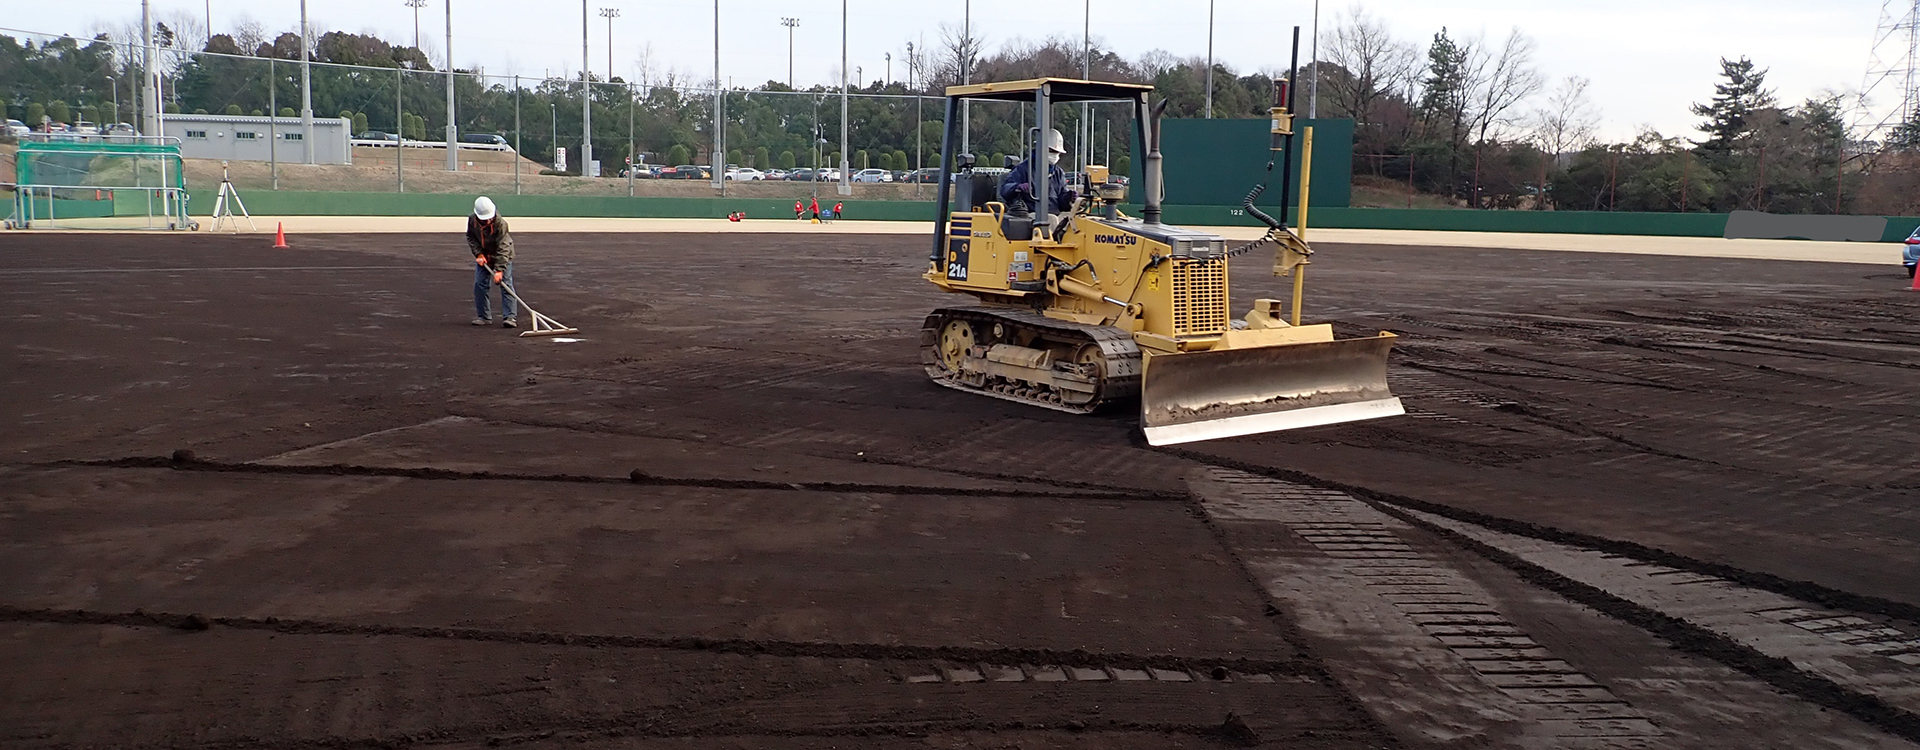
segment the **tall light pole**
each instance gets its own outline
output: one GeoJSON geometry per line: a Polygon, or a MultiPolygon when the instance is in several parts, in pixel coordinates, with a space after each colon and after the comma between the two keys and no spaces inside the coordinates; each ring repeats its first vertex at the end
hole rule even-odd
{"type": "MultiPolygon", "coordinates": [[[[961,52],[962,84],[970,84],[972,48],[973,43],[970,31],[970,10],[971,0],[966,0],[964,7],[963,24],[963,36],[961,52]]],[[[971,99],[962,99],[961,104],[961,138],[960,153],[970,153],[970,109],[971,99]]]]}
{"type": "MultiPolygon", "coordinates": [[[[557,158],[558,152],[557,119],[557,103],[550,101],[551,142],[551,146],[557,158]]],[[[559,170],[560,166],[556,158],[554,165],[555,169],[559,170]]]]}
{"type": "Polygon", "coordinates": [[[613,19],[620,16],[620,10],[615,8],[601,8],[598,15],[607,18],[608,30],[608,52],[609,70],[608,81],[612,80],[614,76],[613,58],[614,54],[613,47],[613,19]]]}
{"type": "Polygon", "coordinates": [[[414,33],[413,46],[416,51],[420,48],[419,25],[419,11],[427,2],[427,0],[403,0],[404,4],[413,9],[414,17],[414,33]]]}
{"type": "Polygon", "coordinates": [[[714,69],[713,74],[714,96],[714,109],[712,143],[712,173],[713,187],[724,194],[725,186],[724,117],[723,113],[724,93],[720,67],[720,9],[719,0],[714,0],[714,69]]]}
{"type": "Polygon", "coordinates": [[[142,56],[141,63],[143,79],[140,100],[143,115],[141,126],[144,135],[153,136],[161,134],[156,77],[153,65],[153,46],[150,0],[142,0],[142,56]]]}
{"type": "Polygon", "coordinates": [[[799,18],[783,17],[781,20],[781,24],[789,29],[789,89],[794,87],[793,63],[794,55],[794,34],[793,29],[799,25],[799,18]]]}
{"type": "Polygon", "coordinates": [[[1209,0],[1207,47],[1207,61],[1205,107],[1205,118],[1213,119],[1213,72],[1214,0],[1209,0]]]}
{"type": "Polygon", "coordinates": [[[313,141],[313,114],[311,104],[310,59],[310,32],[307,14],[307,0],[301,0],[300,7],[302,71],[302,149],[305,156],[304,163],[314,164],[313,141]]]}
{"type": "Polygon", "coordinates": [[[1312,73],[1309,103],[1308,119],[1317,118],[1317,100],[1319,75],[1317,37],[1319,10],[1319,0],[1315,0],[1313,13],[1311,46],[1312,73]]]}
{"type": "Polygon", "coordinates": [[[842,75],[841,118],[841,146],[839,170],[839,181],[837,192],[841,195],[851,195],[852,191],[848,169],[850,165],[849,142],[849,108],[847,66],[847,47],[848,43],[847,22],[848,17],[847,0],[842,0],[842,60],[841,71],[842,75]]]}
{"type": "MultiPolygon", "coordinates": [[[[1088,154],[1091,138],[1090,103],[1083,103],[1079,126],[1076,130],[1076,160],[1079,166],[1078,171],[1084,174],[1087,165],[1091,163],[1088,154]]],[[[1083,80],[1090,80],[1090,59],[1091,55],[1090,36],[1090,0],[1083,0],[1083,80]]]]}
{"type": "Polygon", "coordinates": [[[585,176],[592,176],[591,116],[591,86],[588,57],[588,32],[589,12],[587,0],[582,0],[582,68],[583,94],[582,98],[583,120],[583,139],[580,157],[580,175],[585,176]]]}
{"type": "Polygon", "coordinates": [[[445,36],[446,60],[446,103],[445,150],[447,159],[446,168],[450,172],[458,170],[458,144],[455,102],[455,89],[454,66],[452,54],[451,11],[451,0],[446,0],[445,36]]]}
{"type": "Polygon", "coordinates": [[[885,79],[883,82],[883,86],[891,83],[891,53],[889,52],[883,55],[886,62],[885,73],[885,79]]]}

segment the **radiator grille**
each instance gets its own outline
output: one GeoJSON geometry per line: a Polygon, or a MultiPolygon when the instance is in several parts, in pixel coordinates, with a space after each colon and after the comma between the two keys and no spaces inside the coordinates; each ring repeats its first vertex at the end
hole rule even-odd
{"type": "Polygon", "coordinates": [[[1228,325],[1228,304],[1226,280],[1227,264],[1177,260],[1171,264],[1172,333],[1176,336],[1215,335],[1224,332],[1228,325]]]}

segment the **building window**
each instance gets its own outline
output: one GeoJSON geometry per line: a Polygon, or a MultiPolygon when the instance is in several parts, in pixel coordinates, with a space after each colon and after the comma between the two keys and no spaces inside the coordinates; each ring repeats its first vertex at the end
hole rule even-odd
{"type": "Polygon", "coordinates": [[[257,139],[259,135],[258,133],[246,131],[236,131],[235,138],[241,140],[250,140],[257,139]]]}
{"type": "Polygon", "coordinates": [[[290,132],[281,134],[281,137],[286,140],[303,140],[303,133],[294,133],[290,132]]]}
{"type": "Polygon", "coordinates": [[[203,130],[187,130],[185,134],[188,139],[207,139],[207,131],[203,130]]]}

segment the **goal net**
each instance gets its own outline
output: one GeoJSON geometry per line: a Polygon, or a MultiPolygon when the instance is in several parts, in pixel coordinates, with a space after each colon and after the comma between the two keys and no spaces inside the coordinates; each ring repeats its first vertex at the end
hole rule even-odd
{"type": "Polygon", "coordinates": [[[14,173],[15,190],[12,211],[5,224],[10,228],[131,228],[186,229],[193,227],[187,216],[187,195],[182,161],[177,143],[165,143],[161,138],[97,137],[54,139],[43,137],[22,142],[16,157],[14,173]]]}

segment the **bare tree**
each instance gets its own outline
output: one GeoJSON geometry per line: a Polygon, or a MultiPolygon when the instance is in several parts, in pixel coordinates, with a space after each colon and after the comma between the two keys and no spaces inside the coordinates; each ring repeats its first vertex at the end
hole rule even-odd
{"type": "Polygon", "coordinates": [[[1496,134],[1495,129],[1512,125],[1516,121],[1509,114],[1515,107],[1538,92],[1545,83],[1532,64],[1536,43],[1515,26],[1495,55],[1480,43],[1473,45],[1466,82],[1469,128],[1478,143],[1484,144],[1490,134],[1496,134]]]}
{"type": "Polygon", "coordinates": [[[250,54],[258,49],[260,45],[269,41],[265,26],[249,16],[243,14],[238,16],[232,32],[236,45],[242,50],[250,54]]]}
{"type": "Polygon", "coordinates": [[[1341,68],[1340,74],[1323,75],[1325,93],[1335,110],[1354,118],[1357,133],[1362,144],[1376,144],[1380,134],[1379,109],[1392,95],[1415,79],[1419,70],[1417,54],[1413,46],[1394,39],[1384,22],[1369,15],[1361,6],[1354,6],[1340,17],[1334,29],[1324,62],[1341,68]]]}
{"type": "Polygon", "coordinates": [[[650,42],[646,42],[638,48],[634,64],[637,75],[637,82],[643,92],[651,90],[655,85],[660,75],[660,66],[656,58],[656,54],[650,42]]]}
{"type": "Polygon", "coordinates": [[[966,81],[971,72],[977,69],[984,42],[980,37],[971,35],[963,28],[944,23],[940,25],[941,47],[939,55],[934,64],[933,78],[942,85],[953,85],[966,81]]]}
{"type": "Polygon", "coordinates": [[[1533,141],[1550,157],[1557,157],[1582,150],[1593,143],[1601,114],[1586,95],[1590,80],[1577,76],[1571,76],[1561,81],[1549,95],[1544,105],[1534,109],[1531,117],[1533,141]]]}

